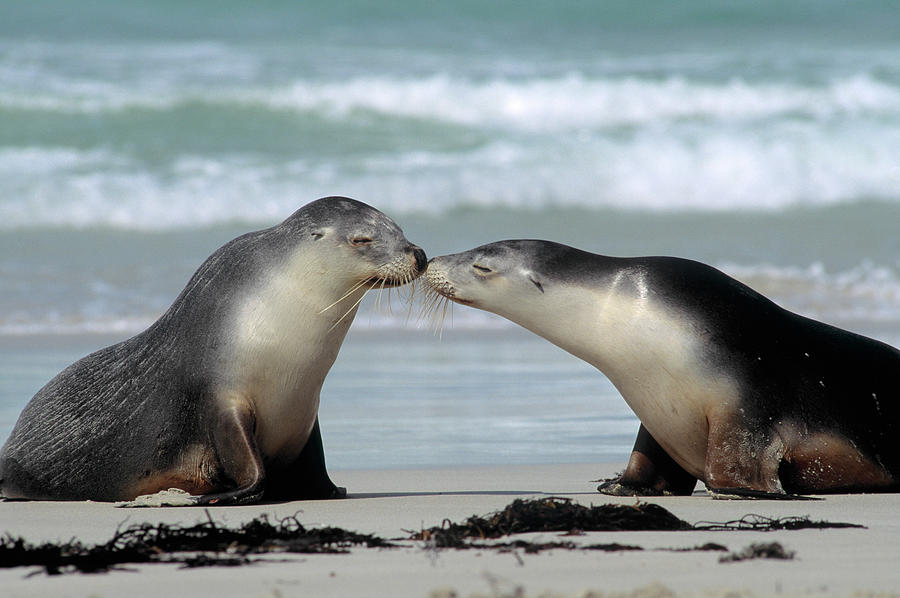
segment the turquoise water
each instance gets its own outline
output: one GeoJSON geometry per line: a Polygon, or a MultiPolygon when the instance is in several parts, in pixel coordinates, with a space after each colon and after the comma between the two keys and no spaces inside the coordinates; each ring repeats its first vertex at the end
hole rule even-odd
{"type": "MultiPolygon", "coordinates": [[[[354,196],[387,212],[432,256],[503,238],[548,238],[609,255],[675,254],[712,263],[796,311],[900,345],[900,3],[892,1],[702,2],[210,2],[32,1],[3,6],[0,33],[0,439],[31,394],[63,365],[107,341],[140,331],[167,307],[195,268],[216,247],[242,232],[274,223],[312,199],[333,193],[354,196]]],[[[322,419],[330,458],[340,467],[466,463],[624,459],[635,423],[607,381],[576,360],[495,319],[457,306],[439,341],[424,325],[364,307],[328,384],[322,419]],[[369,354],[392,355],[413,346],[418,379],[409,379],[403,352],[373,371],[369,354]],[[509,375],[480,366],[484,346],[509,355],[509,375]],[[371,405],[354,404],[356,386],[371,388],[371,405]],[[365,435],[388,427],[391,443],[365,435]],[[536,363],[554,364],[537,376],[536,363]]]]}

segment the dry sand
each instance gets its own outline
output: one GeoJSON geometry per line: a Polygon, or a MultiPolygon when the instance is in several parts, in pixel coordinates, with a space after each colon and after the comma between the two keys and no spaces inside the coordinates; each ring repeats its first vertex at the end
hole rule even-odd
{"type": "MultiPolygon", "coordinates": [[[[349,555],[272,555],[250,566],[185,569],[166,564],[132,566],[108,573],[48,576],[34,568],[0,569],[0,596],[108,597],[209,596],[285,597],[376,596],[406,597],[582,595],[590,589],[604,596],[900,596],[900,494],[831,496],[819,501],[714,500],[701,491],[690,497],[664,497],[651,499],[688,522],[733,520],[751,512],[776,518],[792,515],[862,524],[868,528],[761,532],[593,532],[577,541],[639,545],[643,551],[612,552],[554,550],[537,554],[430,549],[421,542],[406,541],[397,549],[354,548],[349,555]],[[666,549],[691,547],[714,541],[735,552],[757,542],[779,542],[796,556],[791,560],[756,560],[721,564],[719,552],[679,552],[666,549]]],[[[275,518],[296,515],[305,526],[330,525],[389,538],[408,537],[408,532],[499,510],[518,497],[565,496],[585,504],[634,503],[634,499],[605,497],[596,493],[592,479],[613,474],[613,466],[561,465],[497,467],[418,471],[337,471],[331,476],[351,494],[346,500],[285,503],[208,509],[215,520],[234,527],[263,513],[275,518]]],[[[0,502],[0,531],[35,542],[76,538],[86,543],[105,542],[120,525],[147,521],[193,524],[206,519],[205,511],[195,508],[120,509],[101,503],[0,502]]],[[[527,534],[530,540],[559,541],[559,533],[527,534]]]]}

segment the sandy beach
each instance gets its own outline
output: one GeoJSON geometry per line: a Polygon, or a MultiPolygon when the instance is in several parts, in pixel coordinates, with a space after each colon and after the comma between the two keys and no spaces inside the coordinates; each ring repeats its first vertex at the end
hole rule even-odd
{"type": "MultiPolygon", "coordinates": [[[[614,465],[544,465],[398,471],[334,471],[334,479],[349,489],[349,499],[212,508],[208,511],[216,522],[233,527],[266,513],[271,519],[296,515],[305,527],[333,526],[399,540],[399,549],[353,548],[350,554],[322,555],[277,554],[265,556],[249,566],[183,569],[171,564],[128,566],[108,573],[49,576],[33,567],[0,570],[0,584],[6,597],[55,596],[84,597],[186,595],[248,596],[381,596],[402,597],[579,595],[588,590],[624,596],[900,596],[900,522],[897,517],[900,495],[838,495],[815,501],[714,500],[699,490],[691,497],[663,497],[650,500],[690,523],[730,521],[750,513],[774,517],[799,516],[865,525],[866,529],[838,529],[783,531],[592,532],[574,539],[578,543],[616,543],[640,546],[643,550],[617,552],[554,550],[538,553],[435,549],[408,539],[410,532],[500,510],[515,499],[548,496],[568,497],[582,504],[633,504],[635,499],[606,497],[595,493],[593,479],[614,473],[614,465]],[[796,555],[790,560],[761,559],[721,564],[722,552],[677,551],[715,541],[735,553],[754,543],[777,542],[796,555]]],[[[0,531],[35,543],[76,538],[87,544],[107,541],[118,527],[143,522],[165,522],[191,525],[207,519],[205,510],[189,508],[120,509],[100,503],[10,502],[0,504],[0,531]]],[[[532,541],[560,541],[559,533],[525,534],[532,541]]]]}

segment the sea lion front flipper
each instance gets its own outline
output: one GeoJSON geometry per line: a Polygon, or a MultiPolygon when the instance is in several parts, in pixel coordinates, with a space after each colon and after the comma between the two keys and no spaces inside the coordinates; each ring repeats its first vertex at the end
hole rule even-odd
{"type": "Polygon", "coordinates": [[[682,468],[671,458],[652,436],[646,428],[641,424],[631,456],[624,472],[617,478],[606,480],[597,487],[598,491],[605,494],[621,496],[654,496],[666,494],[673,495],[691,495],[698,480],[682,468]]]}
{"type": "Polygon", "coordinates": [[[331,499],[345,498],[347,494],[346,488],[336,486],[329,477],[326,467],[322,438],[318,419],[317,417],[314,426],[305,447],[297,458],[278,478],[278,486],[270,484],[266,492],[266,498],[294,500],[331,499]]]}
{"type": "Polygon", "coordinates": [[[225,399],[219,402],[224,405],[213,417],[208,434],[208,442],[191,452],[181,454],[173,468],[155,472],[152,476],[140,481],[140,485],[131,488],[131,500],[119,503],[118,507],[151,507],[249,504],[261,499],[265,489],[265,479],[263,462],[254,435],[255,419],[249,405],[239,400],[225,399]],[[222,488],[221,492],[205,492],[222,488]]]}
{"type": "Polygon", "coordinates": [[[266,481],[263,463],[254,435],[255,419],[250,408],[246,403],[234,401],[228,406],[223,408],[215,425],[213,435],[215,452],[222,469],[218,474],[238,487],[228,491],[201,495],[193,499],[195,505],[232,505],[253,503],[261,499],[265,490],[266,481]]]}

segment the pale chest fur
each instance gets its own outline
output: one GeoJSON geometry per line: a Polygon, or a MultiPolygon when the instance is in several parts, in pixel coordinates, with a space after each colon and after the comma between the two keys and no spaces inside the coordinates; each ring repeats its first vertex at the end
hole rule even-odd
{"type": "Polygon", "coordinates": [[[319,396],[324,380],[335,360],[355,312],[348,314],[340,323],[334,324],[356,300],[356,296],[347,297],[346,306],[323,311],[347,290],[328,287],[329,279],[320,282],[314,271],[308,276],[275,275],[253,294],[243,298],[234,314],[233,338],[225,372],[229,393],[250,402],[256,419],[256,439],[261,452],[267,459],[289,461],[296,457],[306,444],[315,422],[319,405],[319,396]]]}
{"type": "Polygon", "coordinates": [[[709,414],[733,404],[737,397],[736,386],[731,378],[706,366],[702,357],[707,349],[687,321],[655,304],[650,297],[612,292],[600,293],[573,288],[562,293],[558,299],[561,309],[553,314],[554,322],[536,313],[533,320],[522,324],[601,370],[617,388],[636,415],[668,453],[693,475],[702,474],[706,456],[709,414]]]}

